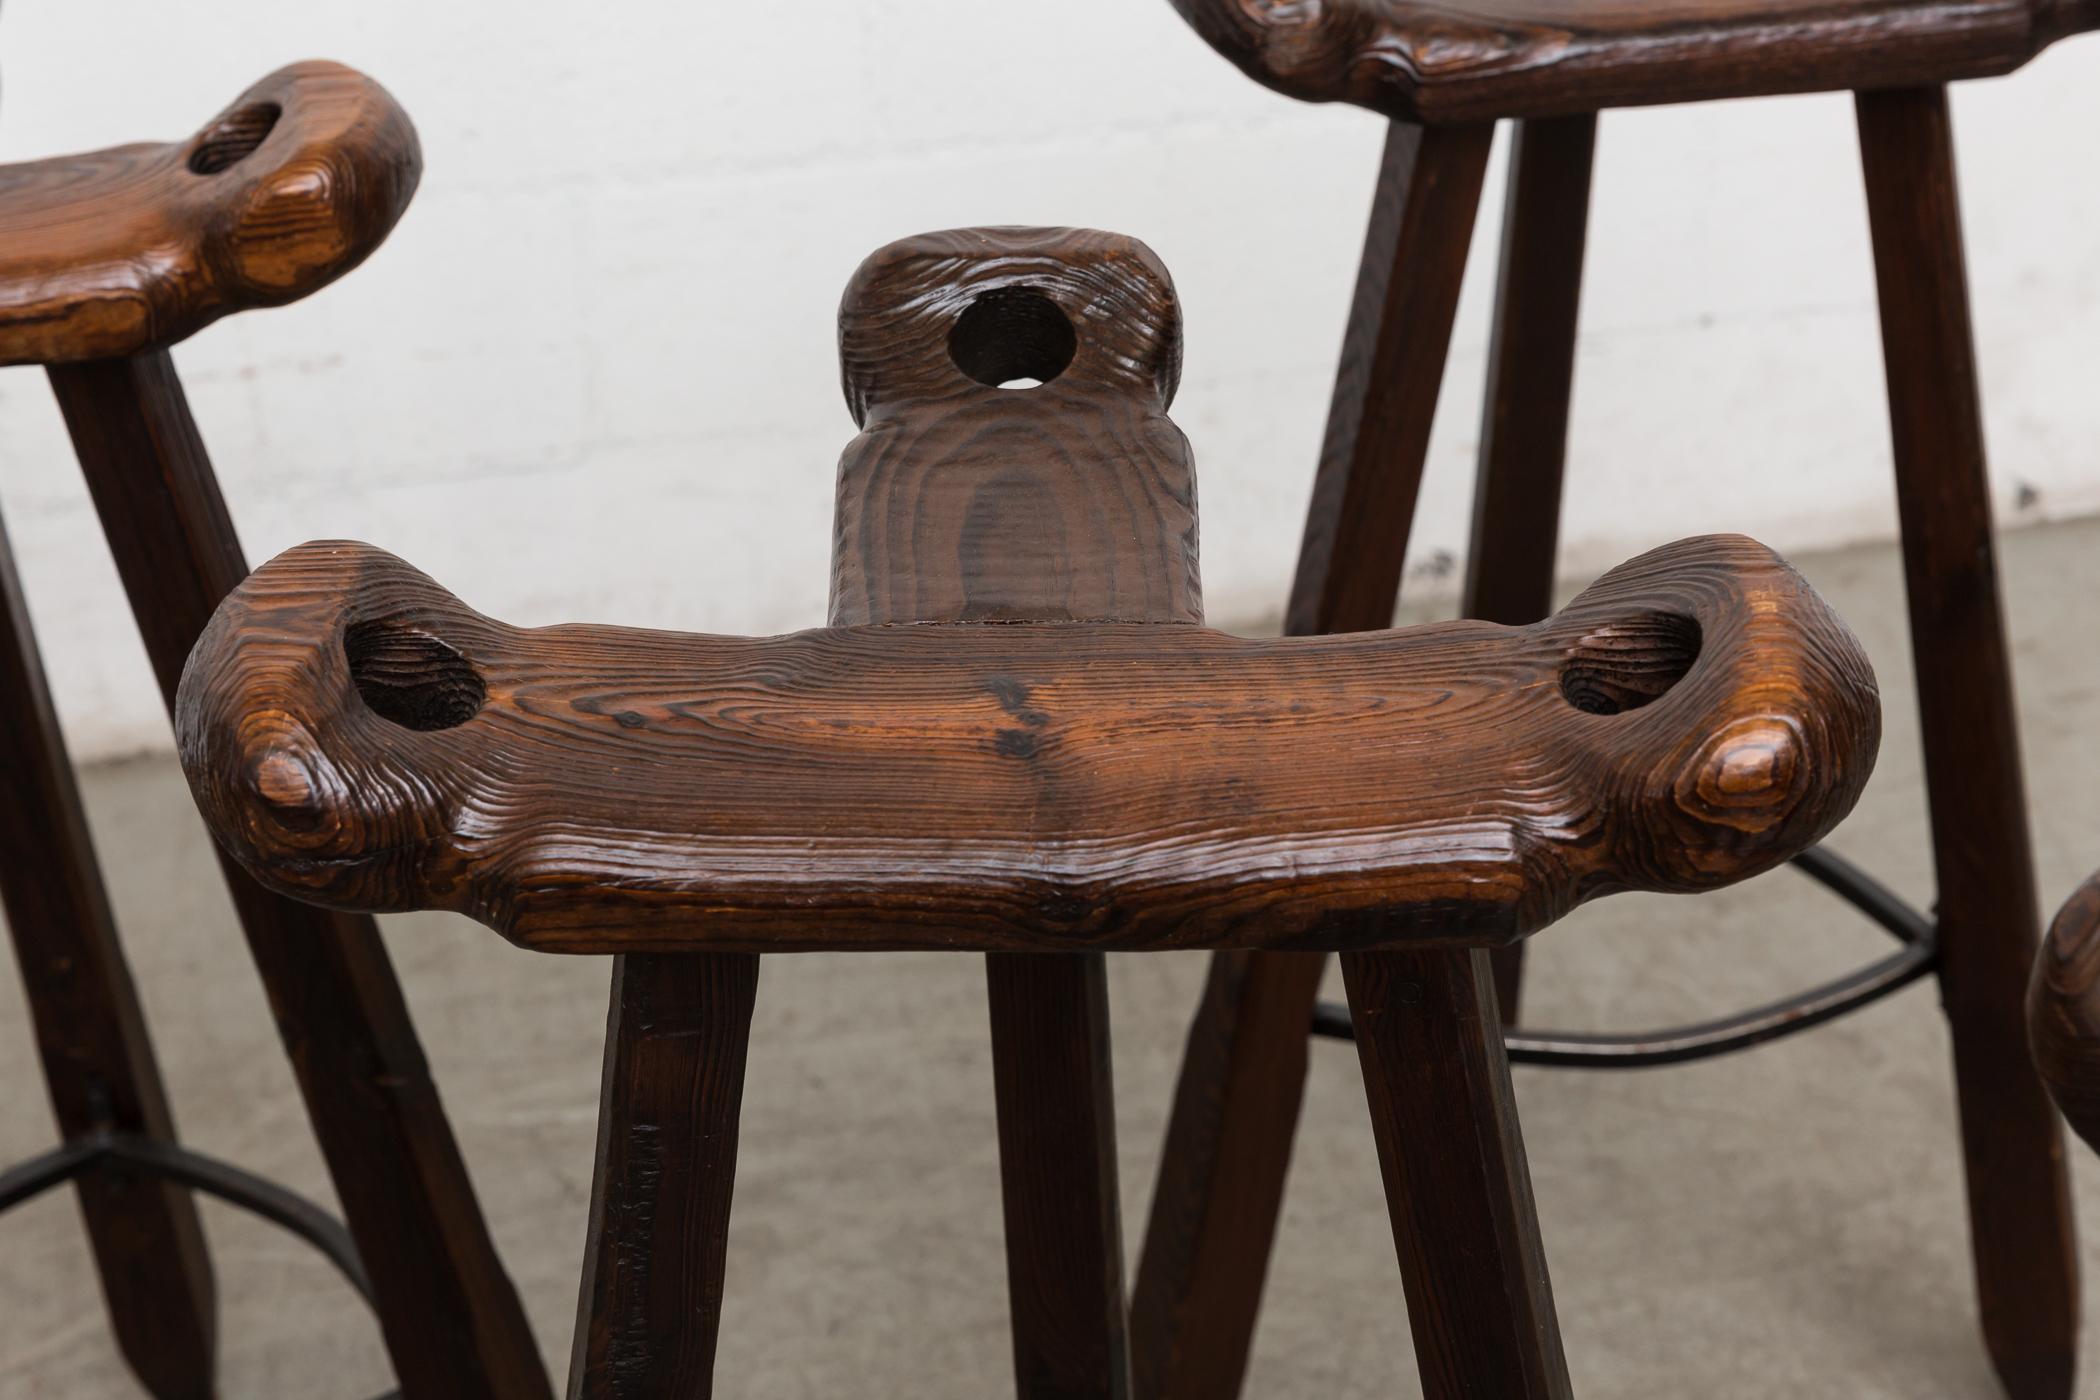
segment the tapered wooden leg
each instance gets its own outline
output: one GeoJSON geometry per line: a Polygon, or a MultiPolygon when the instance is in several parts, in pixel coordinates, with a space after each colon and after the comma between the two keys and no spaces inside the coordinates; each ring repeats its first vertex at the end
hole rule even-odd
{"type": "Polygon", "coordinates": [[[1999,1375],[2015,1400],[2061,1400],[2072,1393],[2079,1308],[2074,1234],[2059,1125],[2027,1054],[2021,1009],[2040,929],[2017,739],[2011,675],[1996,580],[1977,377],[1973,351],[1950,127],[1944,89],[1928,88],[1860,94],[1857,105],[1878,280],[1904,554],[1936,868],[1942,992],[1953,1045],[1983,1331],[1999,1375]]]}
{"type": "Polygon", "coordinates": [[[740,954],[622,956],[614,960],[594,1185],[569,1389],[570,1400],[704,1400],[712,1394],[743,1086],[760,960],[740,954]]]}
{"type": "Polygon", "coordinates": [[[1396,121],[1386,144],[1286,623],[1293,636],[1390,627],[1492,137],[1492,125],[1424,128],[1396,121]]]}
{"type": "Polygon", "coordinates": [[[989,954],[986,959],[1017,1394],[1025,1400],[1126,1400],[1129,1390],[1105,959],[1099,954],[989,954]]]}
{"type": "MultiPolygon", "coordinates": [[[[173,1120],[99,870],[4,530],[0,530],[0,809],[0,889],[55,1113],[68,1141],[110,1130],[173,1143],[173,1120]]],[[[158,1400],[208,1400],[215,1394],[215,1290],[198,1214],[190,1193],[170,1183],[115,1170],[95,1170],[77,1179],[78,1196],[119,1348],[147,1391],[158,1400]]]]}
{"type": "MultiPolygon", "coordinates": [[[[1239,1393],[1302,1097],[1308,1028],[1323,960],[1317,955],[1220,953],[1189,1036],[1134,1291],[1131,1342],[1136,1393],[1145,1400],[1218,1400],[1239,1393]]],[[[1425,129],[1395,122],[1388,137],[1287,621],[1292,633],[1368,630],[1390,625],[1492,133],[1490,125],[1425,129]]]]}
{"type": "Polygon", "coordinates": [[[1131,1315],[1134,1385],[1139,1396],[1231,1397],[1242,1385],[1302,1100],[1308,1063],[1310,1012],[1325,963],[1324,954],[1214,953],[1204,993],[1189,1032],[1141,1256],[1131,1315]]]}
{"type": "Polygon", "coordinates": [[[1348,954],[1342,961],[1426,1400],[1567,1400],[1571,1393],[1518,1123],[1487,954],[1463,951],[1398,954],[1348,954]]]}
{"type": "MultiPolygon", "coordinates": [[[[270,895],[227,860],[228,885],[353,1235],[375,1287],[385,1341],[407,1400],[546,1400],[551,1390],[519,1300],[493,1249],[388,958],[371,919],[321,910],[270,895]]],[[[50,376],[157,677],[170,708],[187,653],[218,603],[248,570],[170,359],[164,352],[129,360],[52,366],[50,376]]]]}
{"type": "MultiPolygon", "coordinates": [[[[1462,610],[1465,616],[1510,625],[1526,625],[1551,613],[1551,608],[1597,117],[1584,115],[1514,123],[1493,328],[1462,610]]],[[[1495,981],[1505,1024],[1518,1019],[1525,942],[1494,951],[1495,981]]]]}

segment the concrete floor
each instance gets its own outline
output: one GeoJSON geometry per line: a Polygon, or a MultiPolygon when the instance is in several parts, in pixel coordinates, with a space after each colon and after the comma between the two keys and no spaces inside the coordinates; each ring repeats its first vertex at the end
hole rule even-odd
{"type": "MultiPolygon", "coordinates": [[[[1613,1076],[1520,1070],[1517,1085],[1576,1390],[1617,1400],[1993,1397],[1996,1392],[1974,1325],[1945,1039],[1929,987],[1918,987],[1849,1020],[1759,1052],[1694,1067],[1613,1076]]],[[[990,1076],[979,964],[961,956],[810,956],[768,962],[757,1009],[719,1368],[722,1395],[780,1400],[851,1395],[978,1397],[1010,1393],[990,1076]]],[[[495,1232],[557,1375],[565,1373],[590,1176],[607,969],[601,961],[530,956],[457,917],[389,919],[386,931],[495,1232]]],[[[185,1135],[194,1145],[332,1199],[187,795],[171,760],[155,757],[88,773],[95,829],[185,1135]]],[[[1747,1005],[1878,955],[1887,941],[1788,871],[1696,903],[1635,895],[1585,909],[1534,944],[1531,1020],[1570,1027],[1665,1023],[1747,1005]]],[[[1248,1394],[1329,1400],[1419,1393],[1352,1052],[1319,1046],[1248,1394]]],[[[2100,521],[2012,535],[2005,549],[2043,895],[2053,906],[2100,858],[2100,650],[2092,646],[2100,576],[2100,521]]],[[[388,1386],[384,1357],[358,1304],[319,1259],[273,1230],[206,1202],[222,1302],[224,1396],[348,1400],[388,1386]]],[[[61,1192],[0,1220],[0,1399],[128,1397],[137,1393],[111,1346],[72,1200],[61,1192]]],[[[1889,718],[1879,770],[1862,807],[1832,843],[1922,902],[1931,887],[1897,563],[1880,548],[1801,561],[1860,633],[1879,667],[1889,718]]],[[[1200,957],[1166,955],[1112,960],[1126,1240],[1135,1247],[1200,957]]],[[[0,1109],[0,1159],[45,1148],[52,1132],[15,979],[0,974],[0,1052],[12,1070],[0,1109]]],[[[2100,1168],[2078,1153],[2084,1218],[2100,1223],[2100,1168]]],[[[2079,1393],[2100,1398],[2100,1361],[2079,1393]]],[[[2084,1255],[2100,1265],[2100,1226],[2084,1255]]]]}

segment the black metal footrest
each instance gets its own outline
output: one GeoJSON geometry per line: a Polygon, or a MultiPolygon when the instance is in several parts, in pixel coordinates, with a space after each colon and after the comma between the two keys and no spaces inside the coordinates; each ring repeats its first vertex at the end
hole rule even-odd
{"type": "MultiPolygon", "coordinates": [[[[369,1307],[374,1303],[372,1286],[354,1242],[344,1224],[307,1199],[265,1178],[180,1146],[134,1135],[104,1132],[80,1138],[0,1172],[0,1213],[67,1182],[96,1171],[124,1171],[165,1179],[240,1207],[300,1237],[323,1254],[339,1271],[369,1307]]],[[[391,1391],[375,1400],[399,1400],[399,1391],[391,1391]]]]}
{"type": "MultiPolygon", "coordinates": [[[[1860,868],[1826,849],[1816,848],[1796,858],[1793,864],[1867,915],[1904,945],[1897,952],[1857,971],[1780,1000],[1719,1019],[1647,1032],[1601,1033],[1509,1029],[1505,1036],[1512,1063],[1586,1069],[1629,1069],[1684,1063],[1719,1056],[1796,1034],[1875,1002],[1933,971],[1938,960],[1937,931],[1933,923],[1860,868]]],[[[1355,1038],[1347,1006],[1323,1001],[1316,1006],[1311,1029],[1313,1035],[1346,1040],[1355,1038]]]]}

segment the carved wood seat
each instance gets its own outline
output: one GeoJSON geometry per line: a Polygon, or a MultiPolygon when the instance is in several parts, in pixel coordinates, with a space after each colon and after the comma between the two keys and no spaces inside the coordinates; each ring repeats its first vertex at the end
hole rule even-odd
{"type": "Polygon", "coordinates": [[[1428,123],[1559,115],[1625,106],[1814,91],[1900,87],[1998,75],[2017,69],[2058,38],[2100,25],[2100,4],[2084,0],[1735,0],[1302,0],[1172,0],[1176,7],[1217,50],[1256,80],[1303,101],[1352,103],[1398,118],[1428,123]]]}
{"type": "Polygon", "coordinates": [[[187,139],[0,166],[0,364],[56,363],[129,356],[175,344],[224,314],[298,300],[357,266],[383,241],[409,203],[420,174],[420,153],[410,119],[377,82],[337,63],[314,61],[287,66],[259,81],[187,139]]]}
{"type": "Polygon", "coordinates": [[[302,545],[260,569],[221,606],[185,671],[177,716],[183,763],[210,825],[237,859],[276,891],[344,909],[459,909],[532,949],[618,955],[573,1396],[708,1395],[757,953],[911,948],[987,953],[1018,1389],[1028,1397],[1128,1394],[1102,951],[1185,947],[1343,950],[1409,1296],[1480,1353],[1489,1372],[1567,1392],[1483,950],[1538,930],[1583,899],[1625,889],[1700,891],[1748,877],[1804,850],[1848,811],[1870,772],[1879,734],[1878,692],[1857,642],[1787,564],[1739,536],[1683,541],[1616,569],[1554,619],[1520,629],[1473,622],[1335,637],[1240,640],[1201,627],[1193,462],[1167,412],[1180,362],[1180,314],[1167,273],[1141,244],[1106,234],[1000,228],[907,239],[867,260],[840,310],[846,396],[862,429],[840,462],[830,627],[778,638],[725,638],[582,626],[516,630],[478,614],[398,559],[352,542],[302,545]]]}
{"type": "Polygon", "coordinates": [[[472,914],[523,946],[568,953],[918,948],[1041,950],[1501,944],[1543,928],[1590,895],[1629,889],[1695,893],[1746,878],[1813,844],[1849,810],[1869,771],[1878,729],[1873,684],[1855,643],[1795,572],[1754,541],[1718,536],[1660,549],[1609,574],[1551,621],[1522,629],[1466,621],[1394,632],[1245,641],[1203,628],[1115,622],[839,627],[764,639],[672,635],[603,627],[518,630],[479,615],[397,558],[357,543],[310,543],[261,567],[220,610],[194,653],[177,720],[182,751],[208,815],[247,867],[279,892],[334,907],[377,911],[441,906],[472,914]]]}

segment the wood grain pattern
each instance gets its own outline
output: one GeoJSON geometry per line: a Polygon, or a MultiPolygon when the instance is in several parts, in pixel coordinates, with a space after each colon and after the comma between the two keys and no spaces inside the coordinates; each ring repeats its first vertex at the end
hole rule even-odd
{"type": "MultiPolygon", "coordinates": [[[[1596,130],[1595,115],[1520,121],[1513,128],[1492,330],[1461,615],[1511,625],[1523,625],[1550,615],[1552,602],[1596,130]]],[[[1524,945],[1518,943],[1493,953],[1498,1004],[1505,1024],[1517,1023],[1520,1007],[1524,945]]]]}
{"type": "Polygon", "coordinates": [[[1182,350],[1181,313],[1169,273],[1142,243],[1110,234],[1062,229],[971,229],[905,239],[872,255],[852,277],[840,310],[840,349],[846,397],[860,431],[838,467],[831,622],[1120,620],[1201,622],[1194,469],[1188,442],[1166,414],[1178,383],[1182,350]],[[1043,380],[1037,389],[997,392],[998,383],[1043,380]]]}
{"type": "MultiPolygon", "coordinates": [[[[864,265],[842,307],[849,402],[865,427],[840,464],[832,617],[838,625],[1102,616],[1197,622],[1193,476],[1185,446],[1163,416],[1180,344],[1170,281],[1142,244],[1086,231],[999,229],[920,236],[879,252],[864,265]],[[994,387],[1031,366],[1052,382],[1023,395],[994,387]],[[1131,300],[1152,332],[1135,339],[1114,309],[1131,300]],[[1151,373],[1114,378],[1114,364],[1153,366],[1151,373]]],[[[689,1221],[725,1222],[734,1179],[734,1132],[750,1000],[735,954],[618,957],[591,1236],[571,1386],[576,1396],[709,1394],[726,1237],[689,1221]],[[638,978],[647,978],[648,1016],[629,1005],[638,978]]],[[[986,962],[1017,1390],[1032,1400],[1125,1395],[1121,1245],[1104,957],[989,953],[986,962]]]]}
{"type": "Polygon", "coordinates": [[[759,968],[755,955],[624,956],[615,960],[602,1089],[598,1149],[569,1393],[571,1400],[704,1400],[712,1391],[740,1123],[739,1114],[759,968]]]}
{"type": "Polygon", "coordinates": [[[1568,1400],[1571,1395],[1486,952],[1345,953],[1342,963],[1425,1400],[1568,1400]]]}
{"type": "Polygon", "coordinates": [[[1101,953],[1031,954],[986,954],[1010,1312],[1018,1400],[1128,1400],[1130,1393],[1106,962],[1101,953]]]}
{"type": "MultiPolygon", "coordinates": [[[[362,1260],[372,1280],[389,1355],[409,1400],[542,1400],[552,1392],[517,1293],[497,1259],[385,948],[371,919],[315,909],[264,889],[224,858],[230,894],[362,1260]]],[[[236,534],[169,356],[163,351],[129,359],[52,366],[49,375],[151,663],[171,713],[184,660],[213,609],[248,572],[236,534]]]]}
{"type": "MultiPolygon", "coordinates": [[[[1238,1392],[1287,1173],[1306,1056],[1304,1044],[1322,969],[1316,954],[1220,952],[1189,1033],[1133,1302],[1133,1366],[1143,1400],[1212,1400],[1238,1392]]],[[[1392,619],[1492,135],[1489,125],[1430,130],[1395,121],[1387,133],[1285,624],[1293,635],[1386,628],[1392,619]]]]}
{"type": "Polygon", "coordinates": [[[2086,1144],[2100,1152],[2100,874],[2096,874],[2079,887],[2058,913],[2036,958],[2027,998],[2029,1036],[2034,1059],[2059,1109],[2086,1144]]]}
{"type": "MultiPolygon", "coordinates": [[[[1099,621],[1202,622],[1194,463],[1186,441],[1167,417],[1181,364],[1181,313],[1169,274],[1150,249],[1134,239],[1091,230],[1000,228],[950,231],[903,240],[870,256],[848,287],[839,318],[848,402],[863,430],[839,464],[831,624],[1099,621]],[[1023,392],[997,388],[1009,378],[1047,381],[1023,392]]],[[[1026,1400],[1125,1400],[1130,1388],[1106,967],[1102,953],[990,953],[986,962],[1016,1394],[1026,1400]]]]}
{"type": "Polygon", "coordinates": [[[391,555],[351,543],[313,543],[264,566],[222,607],[190,660],[177,721],[183,759],[207,816],[236,857],[277,891],[341,908],[458,908],[529,947],[568,952],[957,947],[1050,950],[1223,946],[1299,948],[1509,942],[1608,889],[1706,890],[1770,867],[1818,838],[1853,805],[1878,743],[1878,699],[1858,644],[1790,568],[1753,541],[1715,536],[1664,548],[1613,571],[1551,622],[1520,630],[1470,622],[1359,636],[1241,640],[1193,627],[1098,624],[834,628],[767,640],[581,627],[519,631],[478,615],[391,555]]]}
{"type": "Polygon", "coordinates": [[[1321,954],[1234,951],[1213,953],[1201,1000],[1190,1023],[1132,1294],[1130,1328],[1134,1393],[1142,1400],[1201,1400],[1238,1395],[1243,1385],[1310,1063],[1308,1026],[1327,958],[1321,954]]]}
{"type": "MultiPolygon", "coordinates": [[[[175,1141],[174,1123],[92,844],[4,531],[0,531],[0,794],[0,891],[55,1115],[67,1141],[113,1130],[165,1142],[175,1141]]],[[[77,1179],[78,1197],[119,1350],[154,1400],[209,1400],[215,1394],[216,1299],[211,1265],[193,1197],[174,1184],[123,1172],[93,1171],[77,1179]]]]}
{"type": "Polygon", "coordinates": [[[1492,137],[1491,125],[1432,130],[1396,121],[1387,135],[1285,624],[1292,635],[1362,631],[1390,627],[1492,137]]]}
{"type": "MultiPolygon", "coordinates": [[[[577,627],[522,632],[478,615],[391,555],[358,544],[309,544],[264,567],[223,606],[185,671],[178,727],[185,764],[215,831],[275,887],[326,903],[462,908],[529,947],[620,954],[623,976],[645,968],[646,1013],[616,1018],[574,1395],[707,1395],[733,1157],[734,1118],[749,1003],[708,971],[762,949],[946,947],[989,951],[1018,1381],[1027,1397],[1124,1395],[1102,947],[1349,948],[1352,995],[1366,1019],[1366,1082],[1395,1210],[1452,1192],[1448,1221],[1395,1220],[1410,1283],[1458,1309],[1449,1334],[1505,1344],[1516,1354],[1479,1363],[1424,1347],[1437,1400],[1491,1375],[1542,1398],[1566,1393],[1483,956],[1466,949],[1531,933],[1582,899],[1622,888],[1705,889],[1767,868],[1820,836],[1856,799],[1878,743],[1878,699],[1859,647],[1783,561],[1740,537],[1686,541],[1616,569],[1557,618],[1518,630],[1478,622],[1358,636],[1235,641],[1199,626],[1192,469],[1164,414],[1171,374],[1126,372],[1121,387],[1062,381],[1095,351],[1083,306],[982,272],[1056,236],[1013,232],[913,240],[872,260],[842,314],[847,393],[865,430],[843,461],[832,627],[786,638],[730,639],[577,627]],[[1089,532],[1019,571],[992,546],[1032,519],[1089,532]],[[856,318],[974,279],[979,292],[856,341],[856,318]],[[1456,1152],[1404,1129],[1423,1107],[1462,1126],[1456,1152]],[[1441,989],[1418,1016],[1385,1016],[1410,998],[1412,966],[1441,989]],[[1024,376],[1044,383],[1006,414],[996,386],[1024,376]],[[1108,578],[1065,580],[1066,555],[1103,561],[1108,578]],[[982,449],[1001,417],[1020,424],[999,453],[982,449]],[[664,1025],[680,1047],[645,1064],[664,1025]],[[1082,499],[1107,487],[1125,498],[1099,511],[1082,499]],[[882,434],[918,446],[885,463],[882,434]],[[1473,1313],[1518,1304],[1511,1326],[1473,1313]]],[[[1165,326],[1172,289],[1141,260],[1114,273],[1165,326]]],[[[1172,333],[1139,337],[1159,364],[1179,357],[1172,333]]],[[[1477,189],[1479,144],[1454,149],[1477,189]]]]}
{"type": "Polygon", "coordinates": [[[144,144],[0,167],[0,365],[67,362],[128,356],[171,346],[226,313],[299,300],[355,267],[380,244],[404,211],[417,185],[422,162],[416,134],[406,114],[376,82],[338,64],[308,61],[281,69],[258,82],[190,138],[166,144],[144,144]]]}
{"type": "Polygon", "coordinates": [[[1951,126],[1943,88],[1860,94],[1857,113],[1879,295],[1899,511],[1937,889],[1940,987],[1951,1033],[1983,1332],[1995,1366],[2013,1400],[2061,1400],[2071,1394],[2076,1368],[2080,1288],[2061,1129],[2027,1053],[2021,1005],[2041,927],[2018,742],[2011,665],[1996,575],[1979,384],[1971,326],[1951,126]]]}
{"type": "Polygon", "coordinates": [[[2100,25],[2100,8],[2086,0],[1635,0],[1617,5],[1587,0],[1322,0],[1173,0],[1175,7],[1212,46],[1255,80],[1301,100],[1350,102],[1409,122],[1444,123],[1593,112],[1611,107],[1813,91],[1882,88],[1996,75],[2014,70],[2058,38],[2100,25]]]}

